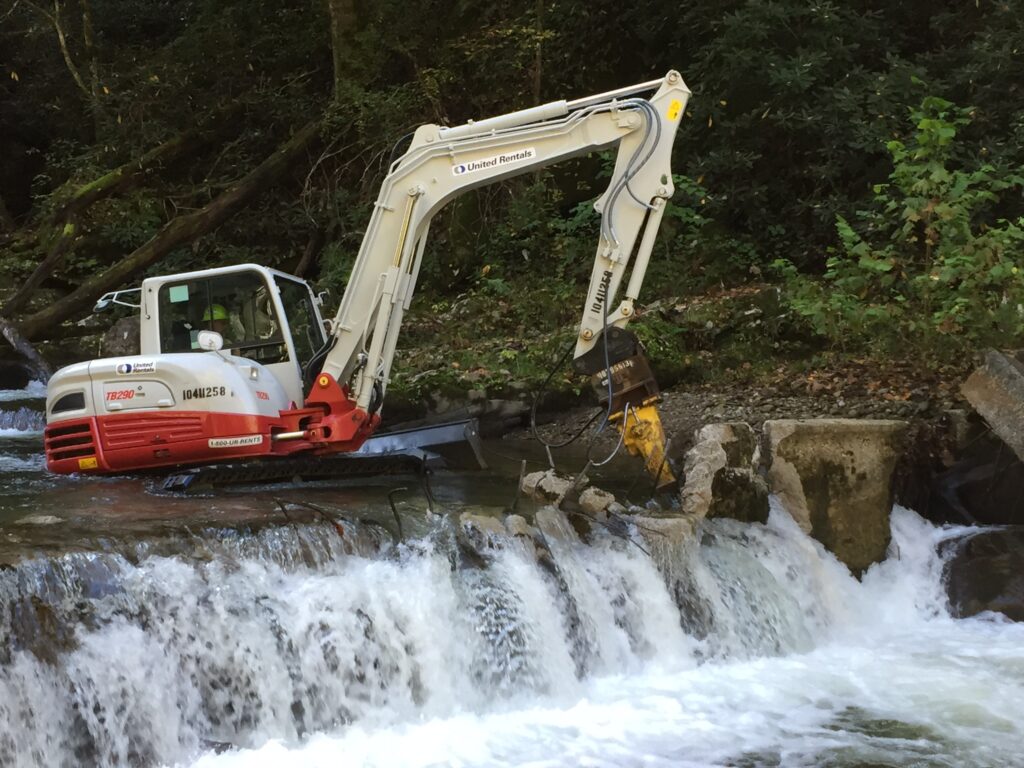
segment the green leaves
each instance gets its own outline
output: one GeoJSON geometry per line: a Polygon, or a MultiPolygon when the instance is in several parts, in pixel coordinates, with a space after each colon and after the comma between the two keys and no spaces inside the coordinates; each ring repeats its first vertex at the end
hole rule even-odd
{"type": "Polygon", "coordinates": [[[1007,191],[1017,193],[1023,185],[1020,173],[958,161],[957,135],[970,124],[975,109],[961,108],[944,99],[928,96],[911,113],[915,133],[905,142],[888,142],[893,164],[888,184],[875,185],[872,207],[858,211],[856,225],[839,215],[835,225],[840,247],[829,257],[823,283],[816,283],[787,268],[782,273],[790,289],[792,307],[809,321],[816,332],[841,345],[875,346],[881,342],[895,348],[903,346],[910,334],[920,337],[935,350],[954,355],[973,345],[992,343],[1006,345],[1024,336],[1024,233],[1021,221],[997,217],[1007,191]]]}

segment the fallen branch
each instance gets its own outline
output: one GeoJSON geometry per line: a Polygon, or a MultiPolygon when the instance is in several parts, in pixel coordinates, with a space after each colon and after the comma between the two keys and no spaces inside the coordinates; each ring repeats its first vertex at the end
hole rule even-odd
{"type": "Polygon", "coordinates": [[[319,135],[320,123],[316,121],[306,125],[247,175],[200,210],[171,220],[153,238],[107,270],[87,280],[73,292],[20,322],[19,326],[25,339],[38,339],[65,320],[84,312],[104,293],[121,287],[131,278],[157,262],[176,248],[193,241],[217,228],[282,178],[300,155],[310,147],[319,135]]]}
{"type": "Polygon", "coordinates": [[[150,150],[140,157],[122,165],[89,183],[79,186],[59,204],[46,229],[57,231],[48,254],[0,310],[0,315],[10,317],[24,308],[41,283],[59,269],[78,234],[75,218],[94,203],[136,186],[155,171],[167,167],[200,150],[222,132],[224,127],[232,123],[230,117],[238,112],[236,107],[220,114],[203,126],[186,131],[150,150]]]}
{"type": "Polygon", "coordinates": [[[166,141],[142,155],[112,170],[95,180],[76,188],[57,208],[52,219],[57,226],[99,200],[135,186],[152,172],[169,166],[201,149],[235,123],[232,119],[239,111],[238,106],[218,113],[203,125],[186,131],[166,141]]]}
{"type": "Polygon", "coordinates": [[[52,370],[48,363],[41,357],[32,344],[25,339],[16,326],[4,318],[0,318],[0,333],[4,336],[14,349],[26,359],[38,377],[46,382],[52,374],[52,370]]]}
{"type": "Polygon", "coordinates": [[[19,287],[0,310],[0,315],[10,317],[27,304],[32,295],[38,287],[60,264],[71,247],[77,234],[77,225],[72,221],[68,221],[54,242],[49,253],[26,280],[19,287]]]}

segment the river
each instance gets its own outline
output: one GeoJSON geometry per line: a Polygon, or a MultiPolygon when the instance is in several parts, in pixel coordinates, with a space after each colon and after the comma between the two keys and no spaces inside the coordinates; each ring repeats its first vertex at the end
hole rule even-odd
{"type": "MultiPolygon", "coordinates": [[[[400,534],[386,497],[395,480],[292,492],[270,489],[189,499],[162,498],[139,479],[89,481],[46,476],[39,434],[23,413],[17,426],[0,431],[0,733],[0,766],[338,766],[1024,766],[1024,626],[993,616],[951,619],[942,582],[944,542],[972,534],[972,529],[935,527],[908,509],[893,509],[891,556],[857,581],[774,504],[767,526],[707,520],[693,545],[642,549],[637,530],[630,540],[600,529],[586,546],[568,530],[548,532],[551,560],[540,562],[527,547],[509,543],[472,562],[455,543],[458,512],[500,515],[514,494],[514,471],[436,478],[434,514],[414,486],[399,497],[400,534]],[[305,506],[312,501],[341,518],[341,531],[305,506]]],[[[38,392],[0,394],[5,414],[38,407],[38,392]]]]}

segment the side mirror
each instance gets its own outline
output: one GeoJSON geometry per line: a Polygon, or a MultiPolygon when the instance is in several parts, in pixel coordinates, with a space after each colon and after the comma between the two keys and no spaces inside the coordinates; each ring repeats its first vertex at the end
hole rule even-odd
{"type": "Polygon", "coordinates": [[[203,330],[198,333],[197,341],[199,348],[205,351],[218,351],[222,349],[224,344],[224,340],[221,334],[215,331],[203,330]]]}
{"type": "Polygon", "coordinates": [[[99,313],[104,311],[109,308],[111,301],[106,298],[100,298],[96,303],[92,311],[94,313],[99,313]]]}

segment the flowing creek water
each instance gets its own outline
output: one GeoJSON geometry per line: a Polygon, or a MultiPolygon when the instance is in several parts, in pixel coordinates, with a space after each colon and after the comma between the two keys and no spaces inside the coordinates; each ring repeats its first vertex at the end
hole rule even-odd
{"type": "Polygon", "coordinates": [[[186,499],[160,497],[139,479],[87,481],[45,475],[38,429],[38,390],[0,395],[0,633],[0,766],[444,766],[1024,766],[1024,627],[992,616],[953,620],[946,609],[941,543],[972,531],[936,527],[901,507],[893,511],[891,557],[857,581],[775,505],[767,526],[707,520],[691,545],[642,548],[601,528],[586,546],[565,530],[545,530],[551,558],[542,560],[514,541],[479,560],[468,559],[455,542],[459,512],[500,515],[515,493],[515,471],[436,478],[434,515],[414,486],[399,497],[401,538],[387,498],[395,480],[291,491],[269,489],[186,499]],[[311,501],[339,512],[341,531],[302,505],[311,501]]]}

